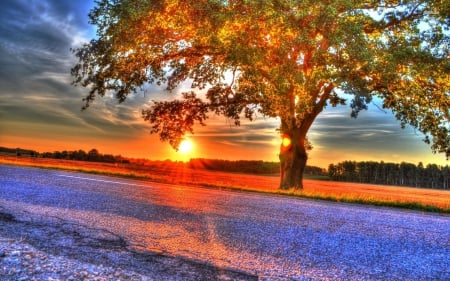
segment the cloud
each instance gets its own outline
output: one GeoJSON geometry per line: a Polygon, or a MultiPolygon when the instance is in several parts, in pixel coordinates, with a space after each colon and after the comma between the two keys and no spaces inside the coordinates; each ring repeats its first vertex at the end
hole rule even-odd
{"type": "MultiPolygon", "coordinates": [[[[354,160],[395,161],[399,162],[403,161],[418,162],[417,160],[420,154],[423,159],[430,159],[434,157],[429,148],[422,140],[423,136],[411,127],[401,128],[400,124],[395,118],[392,112],[388,111],[383,111],[374,105],[369,105],[368,111],[362,111],[356,119],[350,118],[350,109],[346,106],[340,106],[336,108],[327,108],[317,119],[310,131],[309,135],[314,147],[310,154],[313,159],[311,162],[317,165],[326,166],[326,162],[336,162],[344,160],[354,160]]],[[[434,161],[439,160],[437,156],[434,161]]]]}
{"type": "Polygon", "coordinates": [[[8,128],[8,132],[30,130],[31,125],[38,126],[43,130],[42,134],[48,135],[63,134],[76,129],[79,134],[89,134],[96,135],[100,138],[114,136],[126,138],[140,133],[146,127],[136,108],[137,103],[145,103],[142,98],[132,98],[120,105],[114,100],[106,98],[97,100],[93,108],[84,112],[79,111],[83,105],[82,99],[87,93],[88,89],[71,86],[70,68],[75,64],[75,58],[69,49],[91,39],[86,36],[92,36],[92,28],[88,28],[87,13],[93,1],[35,1],[7,0],[0,3],[0,51],[2,55],[0,59],[0,82],[3,86],[1,92],[0,115],[6,118],[1,121],[2,132],[8,128]]]}
{"type": "MultiPolygon", "coordinates": [[[[0,60],[0,69],[1,79],[8,87],[2,90],[13,91],[18,93],[27,92],[36,86],[40,86],[56,82],[53,76],[69,72],[71,63],[70,50],[75,38],[81,33],[57,11],[52,11],[52,7],[48,1],[22,1],[8,0],[1,3],[0,22],[0,36],[1,40],[0,49],[2,53],[0,60]],[[52,15],[59,15],[58,17],[52,15]]],[[[61,87],[55,89],[61,90],[61,87]]]]}
{"type": "Polygon", "coordinates": [[[208,121],[206,126],[202,127],[197,127],[194,136],[196,138],[207,138],[213,142],[221,143],[225,145],[239,146],[244,148],[247,147],[253,147],[258,146],[262,149],[267,149],[268,146],[273,146],[273,142],[274,138],[278,138],[279,133],[275,130],[279,126],[278,122],[273,119],[265,119],[261,118],[253,121],[243,120],[241,126],[235,126],[233,120],[228,120],[223,117],[212,115],[208,121]]]}

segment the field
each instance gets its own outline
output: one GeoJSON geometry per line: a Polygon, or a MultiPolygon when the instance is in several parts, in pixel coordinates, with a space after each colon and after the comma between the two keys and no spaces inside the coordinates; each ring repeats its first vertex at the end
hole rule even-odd
{"type": "Polygon", "coordinates": [[[304,189],[300,191],[291,190],[287,191],[278,190],[279,177],[273,176],[263,176],[228,173],[188,168],[185,164],[166,161],[157,162],[157,164],[113,164],[41,158],[6,156],[0,156],[0,163],[7,164],[32,166],[37,167],[68,170],[80,172],[126,177],[173,184],[195,185],[209,187],[272,193],[294,196],[345,202],[367,204],[446,213],[450,213],[450,191],[430,189],[363,184],[315,180],[309,179],[304,179],[304,189]]]}

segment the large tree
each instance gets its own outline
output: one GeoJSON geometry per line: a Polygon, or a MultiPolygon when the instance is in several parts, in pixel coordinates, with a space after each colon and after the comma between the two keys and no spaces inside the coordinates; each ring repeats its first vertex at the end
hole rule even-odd
{"type": "Polygon", "coordinates": [[[193,87],[179,98],[171,101],[154,101],[151,107],[143,111],[143,118],[151,123],[151,133],[158,133],[162,141],[168,141],[175,149],[186,133],[192,132],[195,124],[203,124],[210,113],[222,115],[233,120],[239,126],[241,118],[254,119],[255,114],[280,118],[280,133],[284,139],[280,148],[281,177],[280,188],[301,188],[303,171],[307,161],[306,136],[315,119],[327,105],[334,106],[347,103],[341,93],[354,95],[350,103],[353,118],[375,97],[381,97],[384,107],[392,110],[403,128],[407,123],[422,132],[434,152],[444,152],[449,148],[450,90],[449,36],[450,8],[445,0],[367,1],[341,0],[326,1],[308,0],[252,0],[246,1],[194,0],[99,0],[89,14],[90,20],[97,28],[97,37],[73,52],[80,60],[73,68],[74,83],[91,88],[85,100],[85,108],[97,97],[113,91],[120,102],[151,84],[165,85],[170,92],[186,81],[193,87]]]}

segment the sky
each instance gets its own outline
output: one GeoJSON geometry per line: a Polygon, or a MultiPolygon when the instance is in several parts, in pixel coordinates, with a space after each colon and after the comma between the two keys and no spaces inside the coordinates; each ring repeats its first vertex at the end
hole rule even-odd
{"type": "MultiPolygon", "coordinates": [[[[168,143],[160,142],[158,135],[150,135],[150,125],[141,118],[141,112],[152,99],[162,98],[169,99],[174,97],[176,93],[168,93],[159,87],[131,96],[121,105],[112,97],[97,98],[88,110],[81,111],[83,97],[87,95],[88,89],[71,85],[70,68],[77,62],[70,50],[94,38],[96,29],[89,24],[87,14],[94,4],[94,0],[1,0],[0,5],[0,146],[31,149],[41,152],[82,149],[86,151],[95,148],[103,153],[156,160],[186,160],[193,158],[278,161],[280,137],[276,129],[279,125],[277,120],[259,116],[254,122],[242,122],[241,127],[235,127],[232,121],[212,115],[205,127],[196,127],[194,135],[187,136],[193,144],[193,150],[187,154],[174,151],[168,143]]],[[[362,111],[357,119],[350,118],[350,106],[328,107],[318,117],[309,132],[309,138],[314,148],[310,151],[308,164],[326,168],[330,164],[346,160],[367,161],[403,162],[448,165],[444,154],[433,154],[429,146],[422,141],[423,135],[412,128],[401,129],[392,112],[380,109],[382,101],[375,101],[367,111],[362,111]]]]}

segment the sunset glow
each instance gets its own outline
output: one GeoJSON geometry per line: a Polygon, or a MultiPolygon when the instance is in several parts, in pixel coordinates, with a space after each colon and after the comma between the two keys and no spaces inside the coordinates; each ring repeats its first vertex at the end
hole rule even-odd
{"type": "Polygon", "coordinates": [[[282,145],[286,148],[290,147],[292,142],[291,143],[291,138],[289,136],[285,135],[282,138],[282,145]]]}
{"type": "Polygon", "coordinates": [[[193,148],[193,145],[191,141],[186,139],[182,141],[181,142],[178,149],[180,153],[187,154],[191,152],[193,148]]]}
{"type": "MultiPolygon", "coordinates": [[[[121,104],[108,95],[96,100],[88,110],[80,111],[88,91],[82,87],[74,87],[68,66],[72,66],[75,58],[69,50],[89,41],[96,33],[87,16],[95,1],[90,0],[70,1],[42,0],[44,12],[39,9],[40,5],[28,5],[27,1],[15,1],[13,6],[2,2],[3,22],[2,26],[6,31],[2,35],[2,42],[5,42],[0,70],[1,95],[0,147],[32,149],[41,152],[81,150],[88,151],[95,148],[102,153],[134,158],[145,158],[155,160],[187,161],[191,158],[279,161],[280,145],[286,147],[293,144],[291,139],[280,137],[280,120],[267,118],[260,115],[252,122],[243,121],[240,127],[233,126],[231,121],[211,113],[206,126],[194,126],[195,135],[189,135],[189,143],[182,143],[177,152],[166,142],[161,142],[159,136],[150,134],[150,125],[142,119],[140,112],[153,100],[177,98],[178,93],[191,90],[189,85],[180,84],[180,88],[168,94],[164,86],[148,85],[145,91],[137,93],[121,104]]],[[[308,137],[314,148],[308,152],[308,165],[326,168],[329,164],[347,160],[421,163],[434,163],[444,166],[449,164],[444,154],[432,154],[430,146],[422,141],[423,135],[409,125],[403,130],[391,110],[380,110],[383,100],[374,98],[368,110],[361,112],[357,118],[350,118],[350,105],[327,106],[312,124],[308,137]]],[[[344,96],[350,103],[352,96],[344,96]]],[[[231,83],[231,73],[226,82],[231,83]]]]}

